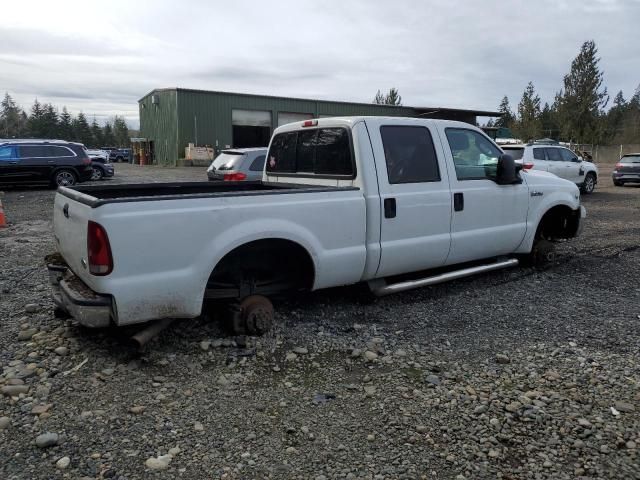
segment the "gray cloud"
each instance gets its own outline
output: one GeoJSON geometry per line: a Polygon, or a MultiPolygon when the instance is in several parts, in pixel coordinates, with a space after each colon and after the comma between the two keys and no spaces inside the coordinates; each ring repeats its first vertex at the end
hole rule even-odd
{"type": "Polygon", "coordinates": [[[515,107],[527,83],[532,80],[543,100],[551,102],[583,41],[594,38],[599,48],[607,87],[612,94],[622,89],[628,98],[640,81],[637,20],[640,16],[639,0],[554,0],[501,2],[497,0],[442,2],[364,0],[309,2],[285,0],[276,3],[242,0],[232,2],[195,0],[178,7],[169,0],[131,2],[116,0],[103,4],[66,0],[52,6],[8,5],[7,17],[29,20],[11,27],[0,26],[0,90],[8,90],[27,109],[35,97],[100,119],[123,113],[131,123],[137,124],[137,100],[151,89],[170,86],[301,97],[370,102],[377,89],[398,88],[406,105],[468,107],[494,110],[505,93],[515,107]]]}

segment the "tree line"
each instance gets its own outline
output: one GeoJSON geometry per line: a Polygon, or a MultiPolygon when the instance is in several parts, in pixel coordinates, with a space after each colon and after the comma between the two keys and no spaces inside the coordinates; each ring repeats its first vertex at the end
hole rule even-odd
{"type": "Polygon", "coordinates": [[[71,115],[64,105],[61,112],[50,103],[41,103],[36,99],[28,114],[13,100],[9,93],[5,93],[4,98],[0,104],[0,138],[25,138],[56,139],[79,142],[90,148],[111,147],[129,147],[129,130],[124,118],[116,115],[112,122],[108,121],[101,127],[95,118],[90,124],[85,115],[81,112],[76,116],[71,115]]]}
{"type": "Polygon", "coordinates": [[[610,97],[604,84],[604,74],[599,65],[598,51],[594,41],[587,41],[582,46],[580,51],[571,64],[570,71],[563,77],[563,86],[556,94],[552,103],[545,102],[543,106],[540,97],[536,92],[533,82],[529,82],[524,91],[515,112],[511,108],[508,97],[504,96],[497,110],[503,115],[494,121],[489,121],[488,126],[506,127],[511,129],[517,137],[525,141],[545,137],[563,141],[587,144],[611,144],[640,143],[640,85],[633,93],[630,99],[626,100],[622,91],[616,93],[610,110],[606,110],[610,97]]]}

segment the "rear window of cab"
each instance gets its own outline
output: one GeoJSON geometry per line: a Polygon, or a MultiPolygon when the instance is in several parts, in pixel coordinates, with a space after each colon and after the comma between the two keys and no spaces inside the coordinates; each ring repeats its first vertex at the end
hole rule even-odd
{"type": "Polygon", "coordinates": [[[266,172],[281,175],[313,175],[346,178],[355,178],[355,169],[349,132],[344,128],[315,128],[277,134],[273,139],[267,156],[266,167],[266,172]]]}

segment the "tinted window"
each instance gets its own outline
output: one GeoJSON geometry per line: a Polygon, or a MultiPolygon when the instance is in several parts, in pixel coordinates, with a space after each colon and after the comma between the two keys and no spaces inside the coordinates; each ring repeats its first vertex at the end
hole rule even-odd
{"type": "Polygon", "coordinates": [[[311,173],[327,175],[335,175],[352,176],[354,173],[348,132],[341,128],[325,128],[283,133],[275,136],[270,147],[266,168],[268,172],[299,173],[311,173]]]}
{"type": "Polygon", "coordinates": [[[353,167],[351,159],[351,154],[349,138],[347,131],[341,128],[328,128],[318,130],[316,152],[315,169],[315,173],[321,174],[344,175],[353,175],[353,167]]]}
{"type": "Polygon", "coordinates": [[[424,127],[400,126],[384,126],[380,128],[384,148],[389,184],[412,183],[440,181],[439,169],[436,154],[431,135],[428,129],[424,127]]]}
{"type": "Polygon", "coordinates": [[[48,156],[59,157],[71,157],[75,156],[68,148],[59,146],[49,146],[48,149],[48,156]]]}
{"type": "Polygon", "coordinates": [[[621,163],[640,163],[640,155],[624,155],[620,160],[621,163]]]}
{"type": "Polygon", "coordinates": [[[550,161],[562,161],[562,158],[560,154],[560,149],[556,148],[546,148],[547,159],[550,161]]]}
{"type": "Polygon", "coordinates": [[[264,168],[265,155],[261,155],[257,157],[252,161],[252,162],[249,169],[251,171],[262,171],[264,168]]]}
{"type": "Polygon", "coordinates": [[[514,160],[518,160],[523,158],[524,152],[524,148],[507,148],[503,147],[503,151],[507,154],[511,156],[514,160]]]}
{"type": "Polygon", "coordinates": [[[533,155],[534,159],[541,160],[545,160],[546,158],[545,153],[545,149],[541,148],[534,148],[533,151],[533,155]]]}
{"type": "Polygon", "coordinates": [[[267,171],[291,173],[296,172],[296,150],[297,132],[290,132],[276,135],[272,141],[268,156],[267,171]]]}
{"type": "Polygon", "coordinates": [[[317,132],[317,130],[308,130],[304,131],[298,132],[297,139],[297,148],[296,152],[297,158],[297,166],[296,171],[301,172],[314,173],[315,157],[315,147],[317,132]]]}
{"type": "Polygon", "coordinates": [[[574,154],[574,153],[567,149],[559,149],[561,156],[563,161],[572,161],[578,157],[574,154]]]}
{"type": "Polygon", "coordinates": [[[497,172],[498,157],[503,153],[489,140],[484,135],[472,130],[453,128],[447,128],[446,135],[454,161],[457,179],[462,180],[485,179],[495,179],[497,172]]]}
{"type": "Polygon", "coordinates": [[[39,158],[48,157],[48,151],[46,146],[20,146],[20,158],[39,158]]]}
{"type": "Polygon", "coordinates": [[[6,146],[4,147],[0,147],[0,161],[6,161],[10,160],[15,159],[15,157],[13,153],[13,147],[10,147],[6,146]]]}

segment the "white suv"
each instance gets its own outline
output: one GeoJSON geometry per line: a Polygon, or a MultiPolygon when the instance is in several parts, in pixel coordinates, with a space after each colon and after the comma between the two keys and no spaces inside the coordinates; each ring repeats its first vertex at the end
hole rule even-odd
{"type": "Polygon", "coordinates": [[[502,145],[502,150],[513,157],[516,162],[522,164],[524,169],[531,169],[547,171],[577,184],[583,193],[588,194],[593,192],[598,180],[598,170],[594,163],[585,161],[569,149],[561,146],[536,144],[502,145]]]}

